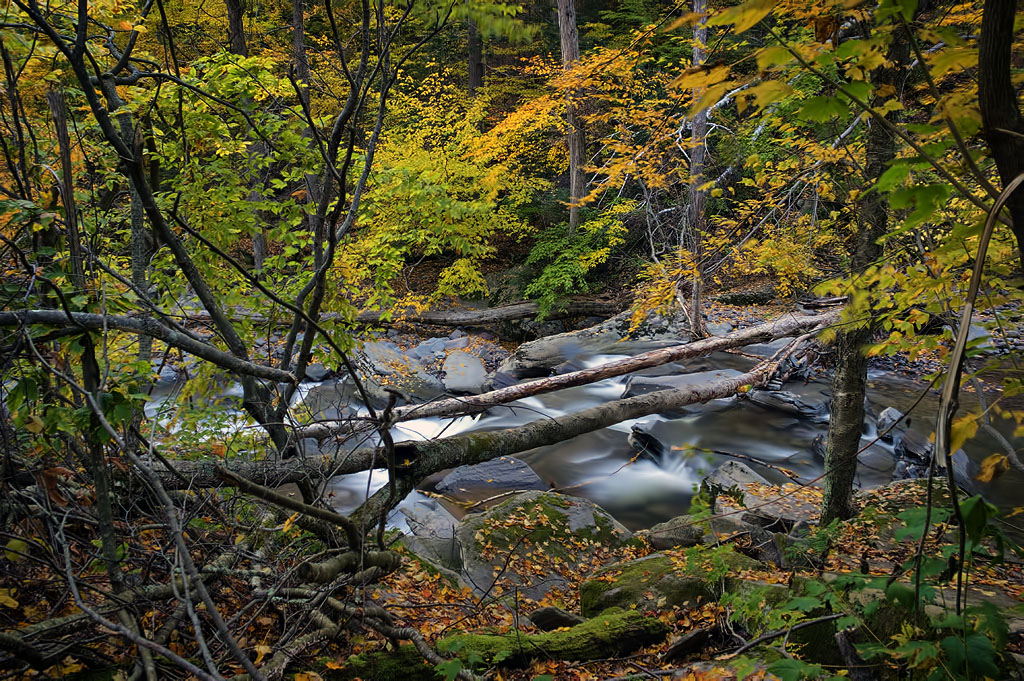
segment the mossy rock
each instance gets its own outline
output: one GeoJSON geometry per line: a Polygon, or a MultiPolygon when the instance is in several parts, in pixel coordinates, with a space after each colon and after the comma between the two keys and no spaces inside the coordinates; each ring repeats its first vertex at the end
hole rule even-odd
{"type": "Polygon", "coordinates": [[[467,517],[455,532],[461,548],[463,580],[478,592],[496,596],[516,590],[521,598],[538,600],[553,588],[565,589],[581,566],[601,563],[603,555],[632,541],[632,534],[603,509],[584,499],[561,495],[553,492],[532,491],[519,494],[483,513],[467,517]]]}
{"type": "Polygon", "coordinates": [[[477,634],[457,634],[438,641],[437,648],[442,655],[454,653],[467,660],[471,654],[479,655],[486,663],[510,666],[525,666],[531,659],[539,658],[573,661],[586,661],[624,654],[664,639],[668,632],[668,627],[658,619],[644,616],[637,612],[612,608],[597,616],[567,630],[530,634],[514,631],[499,635],[477,634]]]}
{"type": "Polygon", "coordinates": [[[392,649],[371,651],[350,656],[342,669],[336,670],[324,669],[318,673],[327,681],[349,681],[353,679],[361,679],[365,681],[391,681],[398,679],[405,681],[434,681],[443,678],[422,656],[411,643],[392,649]]]}
{"type": "Polygon", "coordinates": [[[687,560],[677,553],[658,553],[626,563],[613,565],[598,572],[581,586],[581,610],[585,617],[610,607],[630,607],[663,609],[717,599],[720,592],[720,582],[715,570],[705,563],[718,563],[719,572],[724,569],[727,586],[730,579],[729,574],[743,570],[757,569],[763,567],[757,561],[726,548],[700,551],[693,554],[699,559],[687,560]]]}

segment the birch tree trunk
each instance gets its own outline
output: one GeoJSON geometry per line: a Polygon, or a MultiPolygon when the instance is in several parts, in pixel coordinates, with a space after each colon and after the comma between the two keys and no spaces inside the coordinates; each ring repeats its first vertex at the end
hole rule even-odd
{"type": "MultiPolygon", "coordinates": [[[[706,108],[702,108],[695,116],[692,122],[691,135],[692,140],[690,171],[688,235],[688,247],[693,259],[694,269],[689,313],[691,334],[694,338],[700,338],[706,335],[703,322],[702,303],[702,280],[700,266],[702,247],[702,236],[706,226],[706,207],[707,191],[700,187],[704,184],[705,162],[707,147],[707,126],[708,116],[706,108]]],[[[694,29],[693,68],[698,68],[705,63],[706,56],[705,48],[708,34],[706,18],[702,17],[694,29]]],[[[701,16],[707,12],[707,0],[693,0],[693,12],[701,16]]]]}

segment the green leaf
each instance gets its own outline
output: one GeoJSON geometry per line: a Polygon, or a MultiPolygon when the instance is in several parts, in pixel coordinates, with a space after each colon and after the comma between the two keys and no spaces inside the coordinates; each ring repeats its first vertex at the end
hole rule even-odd
{"type": "Polygon", "coordinates": [[[977,545],[985,534],[989,520],[997,514],[997,509],[983,499],[979,494],[961,502],[960,507],[964,522],[964,528],[970,541],[977,545]]]}
{"type": "Polygon", "coordinates": [[[813,679],[817,679],[822,677],[823,669],[818,665],[814,665],[806,663],[794,658],[787,658],[779,660],[768,665],[768,671],[777,676],[784,681],[799,681],[806,678],[813,679]]]}
{"type": "Polygon", "coordinates": [[[750,0],[740,5],[728,8],[708,20],[707,25],[716,26],[733,24],[736,33],[741,33],[757,24],[774,9],[775,0],[750,0]]]}
{"type": "Polygon", "coordinates": [[[843,116],[848,113],[849,107],[847,103],[835,97],[819,96],[807,98],[802,104],[800,110],[800,117],[805,120],[820,122],[824,122],[835,116],[843,116]]]}
{"type": "Polygon", "coordinates": [[[791,599],[781,607],[784,609],[789,609],[798,610],[802,612],[809,612],[817,608],[821,607],[822,604],[820,600],[816,598],[808,596],[802,596],[791,599]]]}
{"type": "Polygon", "coordinates": [[[458,658],[453,658],[453,659],[442,662],[435,666],[435,670],[443,676],[446,681],[453,681],[457,676],[463,667],[462,661],[458,658]]]}
{"type": "Polygon", "coordinates": [[[907,608],[913,608],[916,601],[916,594],[914,588],[899,582],[894,582],[887,587],[885,593],[887,600],[894,601],[907,608]]]}
{"type": "Polygon", "coordinates": [[[980,675],[995,679],[1000,677],[1000,671],[995,662],[995,651],[992,643],[987,636],[977,633],[972,633],[961,639],[956,636],[949,636],[942,640],[941,644],[947,655],[949,661],[948,668],[955,673],[968,672],[967,676],[975,677],[980,675]]]}

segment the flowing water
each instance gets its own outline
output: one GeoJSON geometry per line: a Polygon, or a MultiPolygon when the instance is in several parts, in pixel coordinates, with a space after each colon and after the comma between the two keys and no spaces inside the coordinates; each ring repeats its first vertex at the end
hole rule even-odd
{"type": "MultiPolygon", "coordinates": [[[[648,416],[516,455],[527,463],[556,490],[593,500],[631,529],[645,528],[685,512],[702,478],[735,452],[796,473],[803,482],[815,482],[822,474],[823,462],[812,446],[814,439],[827,433],[826,418],[805,418],[763,407],[744,399],[718,400],[674,413],[648,416]],[[627,439],[635,423],[663,444],[667,452],[657,461],[637,456],[627,439]]],[[[398,423],[393,434],[395,441],[428,439],[472,431],[496,430],[521,425],[538,419],[557,417],[619,399],[626,389],[627,375],[588,385],[524,399],[477,416],[452,419],[422,419],[398,423]]],[[[874,415],[889,405],[905,412],[926,392],[911,415],[912,427],[926,436],[933,431],[938,396],[924,385],[883,372],[872,372],[869,377],[869,415],[862,444],[867,445],[876,436],[874,415]]],[[[326,490],[332,505],[341,512],[353,509],[386,482],[384,470],[336,477],[326,490]]],[[[323,415],[325,404],[357,410],[361,407],[344,381],[305,384],[293,403],[296,413],[312,407],[323,415]]],[[[893,467],[892,445],[877,441],[861,453],[856,484],[870,488],[890,481],[893,467]]],[[[639,372],[649,376],[725,369],[748,370],[755,361],[738,354],[718,353],[711,356],[639,372]]],[[[1013,469],[991,484],[979,486],[987,499],[1005,508],[1019,505],[1024,476],[1013,469]]],[[[572,360],[578,367],[591,367],[652,349],[651,343],[616,343],[615,354],[606,354],[606,347],[580,351],[572,360]]],[[[789,382],[783,387],[813,405],[824,405],[828,398],[828,381],[819,379],[808,382],[789,382]]],[[[1002,449],[998,441],[983,430],[964,447],[975,463],[1002,449]]],[[[225,406],[223,418],[216,425],[225,435],[238,430],[241,414],[225,406]]],[[[146,412],[152,417],[173,390],[173,386],[160,390],[146,412]]],[[[755,466],[770,481],[784,483],[788,479],[775,469],[755,466]]],[[[994,423],[1016,447],[1021,442],[1012,438],[1013,426],[994,423]]],[[[969,393],[961,398],[966,409],[978,409],[969,393]]],[[[223,395],[230,399],[237,389],[227,384],[223,395]]],[[[366,446],[367,440],[348,442],[347,447],[366,446]]],[[[401,516],[396,514],[392,520],[401,526],[401,516]]]]}
{"type": "MultiPolygon", "coordinates": [[[[718,400],[690,411],[644,417],[516,455],[559,491],[591,499],[631,529],[645,528],[685,512],[703,477],[735,452],[795,472],[803,482],[819,482],[824,463],[812,447],[815,437],[827,435],[826,418],[801,418],[743,400],[718,400]],[[669,450],[657,461],[638,456],[627,440],[633,425],[638,423],[669,450]]],[[[418,440],[470,431],[495,430],[568,414],[622,397],[628,377],[624,376],[519,401],[478,416],[455,419],[425,419],[403,423],[396,428],[395,440],[418,440]]],[[[876,439],[875,416],[889,405],[905,412],[921,399],[911,415],[912,428],[928,436],[933,430],[938,398],[925,385],[880,372],[869,374],[869,411],[862,446],[876,439]]],[[[868,489],[891,481],[893,466],[893,446],[879,440],[865,449],[859,457],[857,484],[868,489]]],[[[352,509],[387,480],[383,470],[374,473],[337,477],[330,488],[338,510],[352,509]]],[[[659,375],[725,369],[748,370],[755,361],[736,354],[717,353],[712,356],[649,370],[640,374],[659,375]]],[[[1019,505],[1024,476],[1014,469],[990,485],[979,485],[986,498],[1004,508],[1019,505]]],[[[825,404],[830,390],[826,379],[789,383],[784,388],[812,404],[825,404]]],[[[983,431],[964,447],[975,463],[1001,449],[997,440],[983,431]]],[[[651,349],[623,344],[623,354],[578,356],[577,363],[590,367],[651,349]]],[[[752,465],[769,480],[780,483],[789,481],[780,471],[752,465]]],[[[1005,437],[1014,443],[1011,426],[999,426],[1005,437]]],[[[967,408],[974,407],[968,394],[961,399],[967,408]]]]}

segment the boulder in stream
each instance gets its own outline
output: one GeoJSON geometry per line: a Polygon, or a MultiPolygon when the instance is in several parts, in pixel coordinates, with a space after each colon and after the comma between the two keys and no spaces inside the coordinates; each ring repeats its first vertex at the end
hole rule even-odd
{"type": "Polygon", "coordinates": [[[826,422],[828,416],[827,407],[823,404],[813,405],[805,401],[799,396],[791,392],[779,390],[761,390],[757,389],[750,391],[747,395],[750,402],[764,408],[796,416],[800,418],[826,422]]]}
{"type": "Polygon", "coordinates": [[[487,372],[481,360],[474,356],[460,350],[456,350],[447,356],[443,366],[444,375],[443,384],[449,391],[457,393],[468,393],[477,394],[481,392],[482,386],[487,376],[487,372]]]}
{"type": "Polygon", "coordinates": [[[490,495],[512,490],[521,491],[538,490],[547,491],[550,487],[526,463],[514,457],[502,456],[479,464],[458,466],[438,482],[435,487],[436,491],[446,494],[486,493],[490,495]]]}

